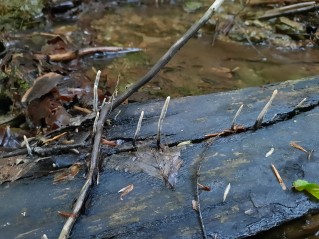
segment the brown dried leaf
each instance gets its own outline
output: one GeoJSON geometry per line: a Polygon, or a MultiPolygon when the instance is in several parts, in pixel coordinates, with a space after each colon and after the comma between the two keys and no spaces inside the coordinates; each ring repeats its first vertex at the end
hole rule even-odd
{"type": "Polygon", "coordinates": [[[36,166],[36,162],[34,160],[30,160],[25,157],[27,156],[17,156],[19,157],[15,157],[5,158],[0,160],[0,184],[4,183],[5,182],[11,182],[17,180],[22,177],[26,175],[36,166]]]}
{"type": "Polygon", "coordinates": [[[119,190],[118,193],[121,193],[120,199],[123,200],[123,197],[132,191],[134,188],[133,184],[129,184],[129,185],[119,190]]]}
{"type": "Polygon", "coordinates": [[[28,89],[24,95],[21,100],[22,103],[29,103],[33,100],[39,98],[44,95],[48,93],[54,88],[56,87],[59,82],[63,79],[62,75],[55,73],[51,72],[37,78],[34,82],[32,87],[28,89]]]}
{"type": "Polygon", "coordinates": [[[211,188],[208,186],[203,185],[199,183],[197,183],[197,184],[200,190],[201,189],[205,191],[211,191],[211,188]]]}
{"type": "Polygon", "coordinates": [[[48,95],[43,98],[34,100],[28,105],[27,112],[28,117],[32,123],[36,126],[43,126],[44,121],[46,126],[51,129],[56,129],[60,127],[66,126],[70,121],[71,116],[66,110],[63,106],[60,101],[56,100],[53,96],[48,95]]]}
{"type": "Polygon", "coordinates": [[[80,163],[76,163],[74,164],[68,168],[63,169],[56,173],[54,179],[53,183],[55,184],[58,183],[66,181],[73,180],[74,178],[79,172],[81,168],[81,164],[80,163]]]}

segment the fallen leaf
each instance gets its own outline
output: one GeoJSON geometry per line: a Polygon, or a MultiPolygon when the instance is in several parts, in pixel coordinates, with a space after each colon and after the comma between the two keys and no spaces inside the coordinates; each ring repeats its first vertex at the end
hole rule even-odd
{"type": "Polygon", "coordinates": [[[118,193],[121,193],[120,199],[123,200],[123,197],[132,191],[134,188],[133,184],[129,184],[129,185],[119,190],[118,193]]]}
{"type": "Polygon", "coordinates": [[[62,75],[56,73],[50,72],[37,78],[34,82],[32,87],[28,89],[24,95],[21,100],[22,103],[29,103],[33,100],[39,98],[44,95],[48,93],[55,87],[56,87],[59,82],[63,79],[62,75]]]}
{"type": "Polygon", "coordinates": [[[56,173],[54,177],[54,181],[53,182],[54,184],[66,181],[73,180],[74,178],[79,172],[81,168],[81,164],[80,163],[76,163],[74,164],[68,168],[63,169],[56,173]]]}
{"type": "Polygon", "coordinates": [[[5,158],[4,158],[0,160],[0,184],[4,183],[5,182],[12,182],[21,178],[22,177],[29,175],[30,171],[35,168],[36,164],[37,163],[33,160],[28,159],[25,155],[21,156],[5,158]]]}

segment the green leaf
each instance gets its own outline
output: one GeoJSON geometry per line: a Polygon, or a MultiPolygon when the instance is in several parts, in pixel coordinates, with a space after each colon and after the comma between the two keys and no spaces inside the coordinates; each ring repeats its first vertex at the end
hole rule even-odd
{"type": "Polygon", "coordinates": [[[297,180],[293,182],[293,187],[298,191],[306,191],[318,199],[319,199],[319,185],[315,183],[309,183],[308,181],[304,180],[297,180]]]}

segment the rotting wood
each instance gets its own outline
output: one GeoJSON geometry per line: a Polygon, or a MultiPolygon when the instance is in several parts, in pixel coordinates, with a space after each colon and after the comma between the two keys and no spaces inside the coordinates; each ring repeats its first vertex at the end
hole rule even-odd
{"type": "Polygon", "coordinates": [[[94,138],[93,148],[91,156],[90,167],[85,184],[83,186],[75,204],[73,210],[73,214],[77,216],[68,218],[64,225],[60,234],[59,239],[67,239],[77,219],[90,190],[97,175],[97,171],[99,152],[100,143],[105,120],[107,115],[111,109],[113,110],[123,102],[131,95],[140,88],[152,79],[170,60],[186,43],[210,18],[221,5],[225,0],[216,0],[209,8],[199,21],[192,25],[190,29],[169,49],[141,80],[134,84],[127,92],[120,96],[111,104],[105,104],[102,108],[100,116],[97,124],[95,137],[94,138]]]}

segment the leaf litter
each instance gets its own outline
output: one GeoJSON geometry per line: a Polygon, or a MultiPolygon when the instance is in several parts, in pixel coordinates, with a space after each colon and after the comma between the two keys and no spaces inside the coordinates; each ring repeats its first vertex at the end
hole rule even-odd
{"type": "Polygon", "coordinates": [[[68,168],[62,169],[55,173],[54,179],[53,182],[54,184],[63,182],[73,180],[76,175],[80,172],[81,167],[81,163],[76,163],[74,164],[68,168]]]}

